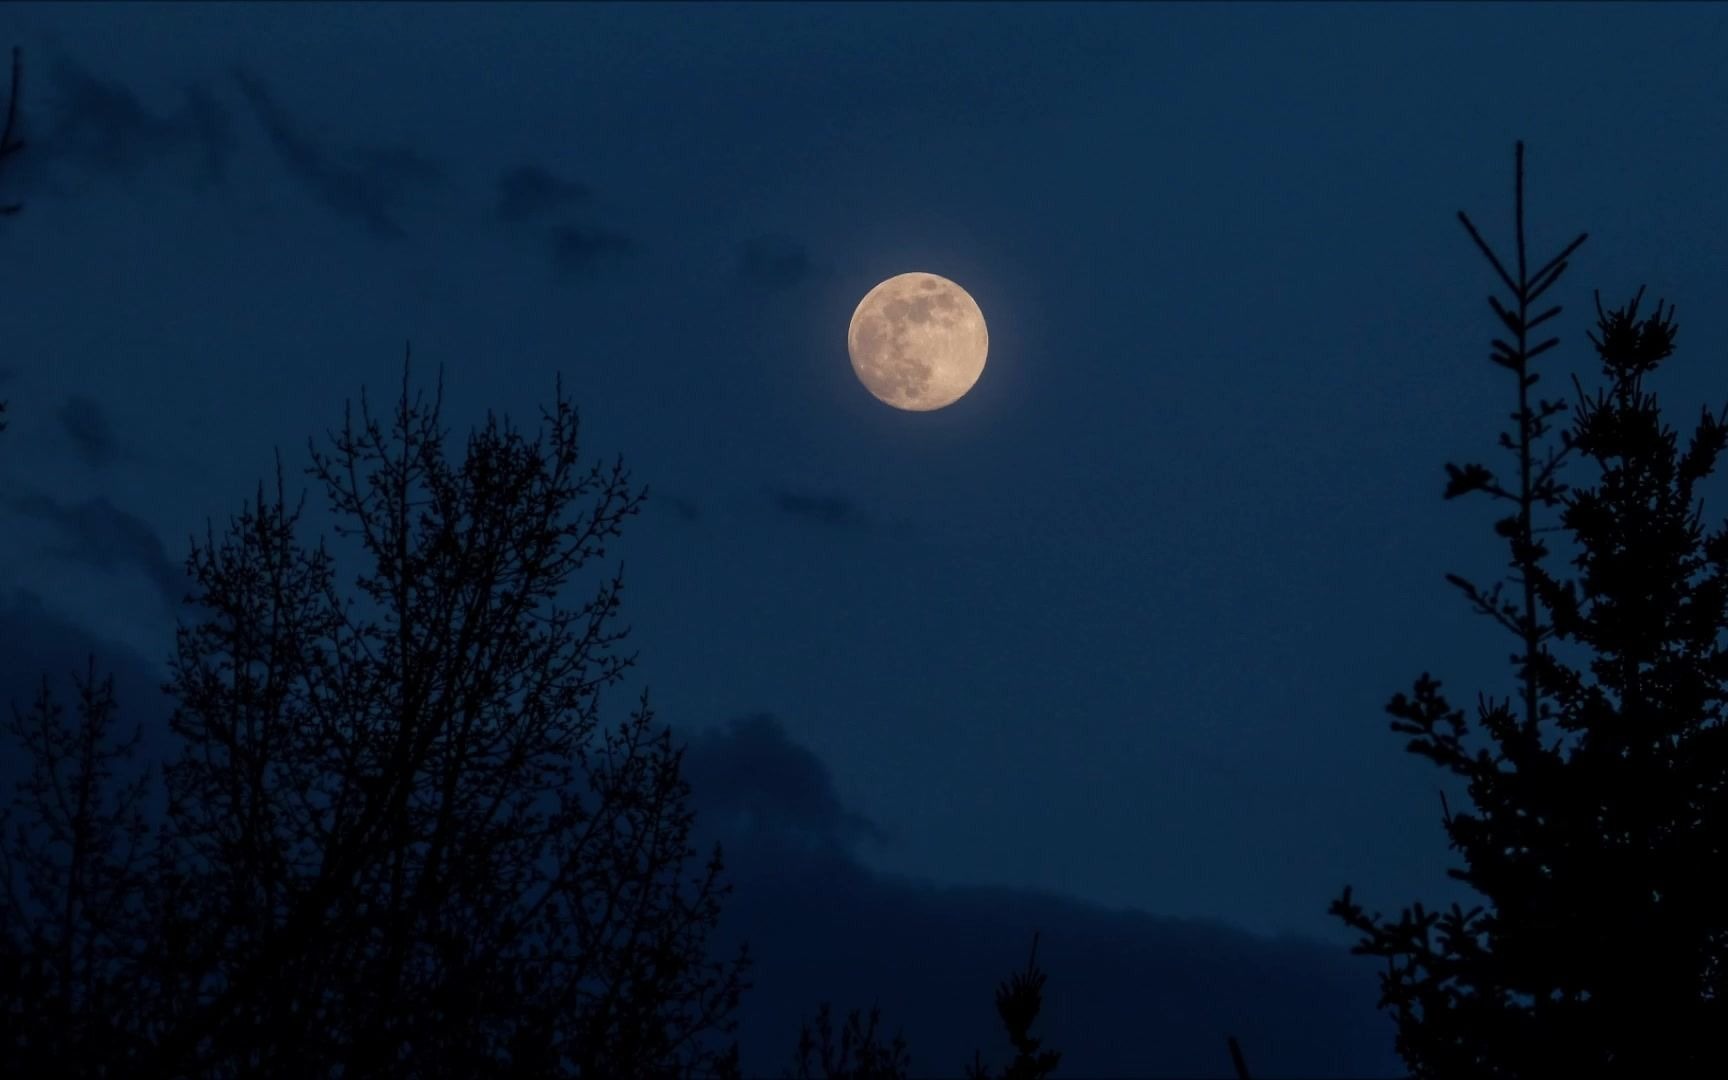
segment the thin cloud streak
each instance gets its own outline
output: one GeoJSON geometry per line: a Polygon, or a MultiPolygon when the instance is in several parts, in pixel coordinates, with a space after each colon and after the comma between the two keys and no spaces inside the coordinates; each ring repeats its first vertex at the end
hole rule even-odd
{"type": "Polygon", "coordinates": [[[150,581],[168,611],[178,611],[190,585],[182,567],[168,555],[166,547],[151,527],[135,515],[119,508],[103,496],[75,502],[63,502],[40,492],[8,498],[5,503],[18,515],[50,524],[63,541],[49,550],[58,557],[102,571],[136,569],[150,581]]]}
{"type": "Polygon", "coordinates": [[[320,203],[337,216],[357,221],[379,238],[401,240],[407,235],[395,217],[408,189],[427,186],[442,177],[443,170],[436,162],[412,149],[397,147],[365,147],[349,155],[358,164],[345,164],[332,160],[332,155],[299,129],[259,77],[237,68],[233,76],[288,172],[320,203]]]}
{"type": "Polygon", "coordinates": [[[772,490],[770,494],[774,508],[786,516],[826,526],[838,528],[865,529],[871,526],[870,518],[849,498],[835,493],[803,492],[781,488],[772,490]]]}
{"type": "Polygon", "coordinates": [[[86,395],[76,394],[70,396],[57,413],[57,418],[62,429],[72,441],[80,459],[93,468],[101,468],[113,463],[119,457],[118,445],[107,415],[98,402],[86,395]]]}
{"type": "Polygon", "coordinates": [[[591,196],[591,190],[579,181],[563,179],[536,165],[526,165],[506,171],[498,180],[497,216],[503,221],[516,222],[543,215],[573,203],[587,201],[591,196]]]}

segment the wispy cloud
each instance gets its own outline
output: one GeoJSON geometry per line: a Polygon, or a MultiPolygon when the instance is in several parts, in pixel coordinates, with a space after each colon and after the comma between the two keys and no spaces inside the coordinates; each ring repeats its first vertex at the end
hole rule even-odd
{"type": "Polygon", "coordinates": [[[695,522],[701,519],[701,508],[694,500],[680,496],[667,494],[657,490],[651,493],[650,506],[662,506],[685,522],[695,522]]]}
{"type": "Polygon", "coordinates": [[[737,270],[740,277],[754,284],[780,289],[792,287],[809,279],[815,274],[815,267],[806,248],[791,238],[778,234],[765,234],[747,240],[740,246],[737,262],[737,270]]]}
{"type": "Polygon", "coordinates": [[[567,276],[590,270],[603,262],[616,259],[632,252],[636,246],[631,238],[621,232],[600,227],[562,226],[551,231],[551,255],[555,269],[567,276]]]}
{"type": "Polygon", "coordinates": [[[774,509],[788,516],[831,527],[848,528],[868,528],[871,523],[868,517],[850,498],[832,493],[802,492],[785,489],[772,489],[770,495],[774,509]]]}
{"type": "Polygon", "coordinates": [[[143,520],[100,497],[74,503],[62,502],[42,493],[30,493],[8,499],[6,504],[17,514],[47,523],[56,529],[61,541],[49,551],[58,557],[105,571],[134,569],[146,575],[169,611],[177,611],[190,587],[182,566],[170,557],[162,541],[143,520]]]}
{"type": "Polygon", "coordinates": [[[119,81],[99,78],[62,53],[50,64],[45,110],[49,116],[42,138],[32,141],[31,153],[68,161],[95,175],[127,177],[158,161],[192,154],[200,164],[202,176],[207,181],[222,181],[237,144],[231,115],[206,88],[195,84],[184,87],[182,105],[177,111],[159,112],[149,109],[131,89],[119,81]]]}
{"type": "Polygon", "coordinates": [[[409,190],[431,184],[441,178],[443,169],[429,157],[407,147],[363,147],[348,152],[343,161],[304,132],[277,101],[259,77],[237,68],[233,75],[284,166],[312,197],[337,216],[356,221],[378,236],[397,240],[406,235],[395,215],[409,190]]]}
{"type": "MultiPolygon", "coordinates": [[[[51,120],[24,164],[26,174],[41,160],[68,162],[95,176],[126,178],[165,158],[190,158],[207,181],[223,182],[238,147],[235,114],[206,85],[187,85],[178,110],[154,111],[125,83],[95,76],[68,57],[59,56],[51,69],[51,120]]],[[[261,74],[237,67],[231,73],[241,99],[288,177],[318,205],[334,216],[355,223],[376,237],[398,241],[408,234],[401,217],[414,195],[445,182],[446,170],[438,160],[406,144],[333,147],[287,107],[261,74]]],[[[589,185],[529,162],[500,172],[493,211],[501,222],[535,224],[535,241],[557,275],[572,278],[625,258],[639,247],[635,237],[618,228],[586,220],[546,224],[543,220],[593,200],[589,185]]],[[[763,273],[785,275],[791,269],[765,253],[763,273]]],[[[25,188],[49,188],[53,181],[38,172],[26,177],[25,188]]]]}
{"type": "Polygon", "coordinates": [[[700,795],[703,813],[733,829],[742,828],[756,835],[837,850],[850,850],[860,839],[887,840],[887,835],[877,824],[843,806],[826,766],[807,748],[791,740],[780,721],[771,714],[759,713],[737,718],[692,740],[684,757],[684,775],[700,795]]]}
{"type": "Polygon", "coordinates": [[[89,466],[102,467],[112,463],[118,457],[118,445],[106,413],[93,398],[80,394],[73,394],[58,411],[57,418],[62,428],[72,440],[79,457],[89,466]]]}
{"type": "MultiPolygon", "coordinates": [[[[509,224],[518,224],[545,217],[591,199],[591,189],[579,181],[560,177],[537,165],[523,165],[504,172],[498,179],[495,211],[499,220],[509,224]]],[[[591,272],[605,264],[615,262],[633,252],[637,245],[631,236],[620,230],[600,225],[566,222],[548,227],[536,226],[536,233],[543,237],[546,252],[557,276],[568,278],[591,272]]]]}
{"type": "Polygon", "coordinates": [[[542,215],[575,202],[585,201],[591,196],[590,188],[578,181],[563,179],[536,165],[526,165],[506,171],[498,180],[497,216],[503,221],[514,222],[542,215]]]}

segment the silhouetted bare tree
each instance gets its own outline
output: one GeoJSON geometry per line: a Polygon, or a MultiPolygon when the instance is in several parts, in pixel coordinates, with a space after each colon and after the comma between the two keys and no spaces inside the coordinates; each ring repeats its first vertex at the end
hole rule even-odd
{"type": "Polygon", "coordinates": [[[1426,1078],[1641,1077],[1713,1075],[1726,1064],[1720,1033],[1728,1029],[1723,957],[1728,941],[1728,736],[1721,719],[1728,667],[1720,636],[1728,624],[1728,527],[1704,532],[1694,489],[1712,470],[1728,436],[1727,417],[1704,412],[1684,453],[1643,381],[1673,352],[1674,325],[1661,306],[1641,320],[1638,301],[1599,317],[1595,344],[1609,385],[1592,398],[1574,378],[1573,425],[1539,456],[1550,419],[1569,408],[1564,401],[1531,400],[1532,360],[1557,342],[1530,343],[1530,332],[1560,312],[1532,307],[1559,278],[1582,235],[1533,274],[1527,273],[1523,221],[1523,144],[1516,159],[1517,277],[1494,255],[1465,214],[1459,217],[1512,295],[1512,304],[1489,301],[1512,340],[1495,339],[1491,359],[1517,378],[1516,430],[1500,436],[1518,471],[1508,480],[1482,464],[1448,465],[1447,498],[1480,491],[1511,505],[1494,529],[1509,543],[1516,599],[1448,574],[1474,607],[1517,638],[1518,701],[1478,698],[1477,721],[1495,745],[1468,751],[1465,720],[1426,673],[1386,707],[1411,750],[1468,780],[1473,809],[1452,813],[1442,797],[1443,825],[1466,866],[1448,872],[1483,895],[1486,905],[1440,914],[1416,905],[1395,922],[1365,915],[1347,888],[1330,910],[1365,935],[1354,951],[1387,958],[1381,1000],[1398,1022],[1397,1048],[1417,1076],[1426,1078]],[[1537,509],[1555,509],[1576,542],[1577,581],[1551,573],[1537,509]],[[1558,466],[1573,453],[1591,459],[1600,482],[1576,491],[1558,481],[1558,466]],[[1584,667],[1562,662],[1550,644],[1590,654],[1584,667]]]}
{"type": "Polygon", "coordinates": [[[0,815],[0,1039],[12,1076],[65,1075],[67,1063],[112,1057],[122,1061],[130,1050],[127,1025],[116,1020],[132,1013],[127,965],[145,928],[137,903],[146,885],[148,832],[141,814],[148,773],[118,781],[116,771],[133,757],[143,732],[137,727],[127,739],[117,739],[113,679],[97,680],[93,657],[83,678],[76,679],[77,717],[70,721],[54,698],[46,679],[28,711],[13,707],[7,729],[31,767],[0,815]]]}
{"type": "MultiPolygon", "coordinates": [[[[21,993],[10,1047],[64,1049],[55,1072],[147,1076],[677,1077],[736,1074],[737,1047],[712,1045],[731,1031],[748,957],[712,962],[706,945],[726,892],[718,846],[701,871],[689,875],[691,817],[677,749],[642,699],[625,721],[602,725],[601,695],[632,663],[618,651],[621,580],[615,573],[574,609],[560,605],[561,590],[616,537],[643,500],[620,464],[582,466],[575,411],[560,393],[533,441],[489,416],[457,464],[446,461],[437,399],[410,398],[407,369],[389,431],[362,405],[311,467],[371,565],[356,583],[372,614],[337,592],[333,556],[301,546],[278,472],[275,499],[259,494],[223,537],[194,544],[187,565],[204,618],[179,630],[170,683],[181,752],[165,769],[168,809],[142,880],[96,870],[37,873],[51,883],[6,929],[85,921],[82,927],[7,934],[14,987],[30,979],[55,991],[35,1003],[21,993]],[[105,969],[60,959],[75,942],[121,941],[105,969]],[[125,903],[84,899],[90,874],[130,890],[125,903]],[[100,1022],[110,1029],[99,1047],[80,1037],[100,1022]]],[[[135,874],[133,819],[112,816],[91,827],[92,868],[113,865],[123,835],[126,873],[135,874]]],[[[89,737],[46,734],[24,745],[41,771],[76,750],[88,762],[89,737]]],[[[50,828],[65,785],[28,788],[50,828]]],[[[106,717],[112,701],[93,698],[86,713],[106,717]]]]}
{"type": "MultiPolygon", "coordinates": [[[[12,51],[12,69],[10,90],[7,106],[7,115],[4,130],[0,134],[0,164],[4,164],[6,159],[23,148],[24,142],[16,136],[18,102],[21,77],[21,61],[20,52],[15,46],[12,51]]],[[[14,215],[22,210],[21,204],[0,204],[0,215],[14,215]]],[[[5,431],[7,424],[5,417],[7,402],[0,400],[0,432],[5,431]]]]}

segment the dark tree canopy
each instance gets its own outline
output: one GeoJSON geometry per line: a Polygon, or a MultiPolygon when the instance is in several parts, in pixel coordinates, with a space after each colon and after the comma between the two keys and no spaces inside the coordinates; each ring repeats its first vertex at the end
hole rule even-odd
{"type": "Polygon", "coordinates": [[[1560,312],[1532,307],[1560,276],[1583,235],[1534,274],[1526,273],[1522,144],[1517,156],[1517,258],[1515,278],[1459,214],[1513,297],[1510,304],[1489,300],[1511,340],[1495,339],[1491,359],[1517,379],[1516,429],[1500,437],[1517,470],[1507,477],[1482,464],[1448,465],[1447,499],[1478,491],[1509,505],[1494,529],[1509,545],[1512,577],[1487,589],[1448,574],[1476,609],[1516,638],[1516,700],[1479,698],[1475,722],[1493,746],[1467,749],[1468,724],[1426,673],[1388,705],[1393,730],[1411,737],[1407,748],[1465,779],[1473,807],[1444,814],[1444,828],[1465,866],[1448,871],[1484,897],[1482,906],[1432,913],[1416,903],[1395,922],[1366,914],[1346,889],[1331,911],[1364,935],[1355,951],[1386,958],[1382,1002],[1397,1022],[1397,1048],[1417,1076],[1426,1078],[1645,1077],[1714,1074],[1726,1063],[1720,1034],[1728,1028],[1723,961],[1727,941],[1728,737],[1722,722],[1728,663],[1720,638],[1728,622],[1728,526],[1705,530],[1696,485],[1711,474],[1728,435],[1728,414],[1703,413],[1683,451],[1645,381],[1674,351],[1672,311],[1639,315],[1642,292],[1621,310],[1599,311],[1594,342],[1607,386],[1591,396],[1575,378],[1573,401],[1531,400],[1538,377],[1530,362],[1558,340],[1530,344],[1530,332],[1560,312]],[[1558,508],[1559,527],[1573,534],[1575,579],[1552,570],[1538,511],[1558,508]],[[1559,466],[1572,456],[1589,459],[1598,482],[1574,489],[1558,481],[1559,466]],[[1572,425],[1546,444],[1551,418],[1571,410],[1572,425]],[[1561,647],[1589,661],[1576,667],[1557,655],[1561,647]]]}
{"type": "Polygon", "coordinates": [[[719,849],[692,875],[688,794],[670,733],[655,726],[645,695],[625,720],[604,723],[601,698],[632,662],[619,652],[621,577],[612,574],[569,608],[561,594],[642,504],[621,464],[583,464],[574,409],[560,394],[533,440],[490,416],[455,464],[446,460],[437,400],[411,399],[405,367],[401,398],[387,426],[362,405],[310,467],[369,567],[355,582],[370,614],[337,588],[334,557],[297,540],[298,508],[260,492],[221,538],[194,544],[187,564],[201,618],[179,629],[170,683],[180,754],[166,766],[167,819],[149,840],[149,874],[140,874],[133,822],[78,800],[69,833],[62,790],[100,791],[110,780],[112,702],[81,684],[81,720],[68,725],[47,699],[17,725],[45,783],[22,790],[8,879],[28,889],[5,908],[7,1053],[63,1071],[150,1076],[697,1076],[735,1073],[737,1047],[714,1044],[731,1030],[747,958],[716,963],[706,949],[725,892],[719,849]]]}

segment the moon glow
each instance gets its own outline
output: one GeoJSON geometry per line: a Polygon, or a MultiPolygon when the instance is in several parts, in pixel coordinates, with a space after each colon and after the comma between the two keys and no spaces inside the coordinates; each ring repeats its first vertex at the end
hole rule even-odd
{"type": "Polygon", "coordinates": [[[893,407],[910,411],[930,411],[950,405],[968,392],[980,377],[986,361],[988,334],[982,312],[971,296],[956,283],[935,274],[912,272],[886,279],[868,292],[856,307],[848,332],[848,350],[855,375],[876,398],[893,407]]]}

